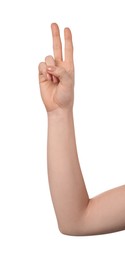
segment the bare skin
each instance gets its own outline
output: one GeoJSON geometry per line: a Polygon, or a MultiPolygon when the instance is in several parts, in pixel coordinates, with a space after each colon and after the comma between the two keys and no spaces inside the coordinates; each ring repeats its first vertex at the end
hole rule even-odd
{"type": "Polygon", "coordinates": [[[109,190],[93,198],[89,198],[81,170],[77,150],[75,134],[73,114],[74,92],[74,71],[73,50],[72,35],[69,28],[64,28],[65,48],[64,60],[62,54],[62,46],[60,36],[59,28],[57,24],[53,23],[51,26],[53,42],[54,57],[50,56],[46,56],[45,61],[39,64],[39,81],[41,96],[47,112],[48,124],[47,155],[48,177],[51,196],[58,224],[59,229],[63,234],[76,236],[93,235],[108,233],[124,230],[125,228],[125,185],[109,190]]]}

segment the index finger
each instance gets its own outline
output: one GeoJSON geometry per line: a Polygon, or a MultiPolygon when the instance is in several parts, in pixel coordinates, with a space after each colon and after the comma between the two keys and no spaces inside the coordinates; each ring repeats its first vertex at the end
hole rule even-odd
{"type": "Polygon", "coordinates": [[[62,45],[61,41],[59,28],[57,24],[56,23],[52,23],[51,26],[53,41],[53,48],[54,56],[55,60],[62,60],[62,45]]]}
{"type": "Polygon", "coordinates": [[[73,65],[73,48],[72,35],[71,30],[69,28],[65,28],[64,30],[65,44],[65,61],[71,65],[72,63],[73,65]]]}

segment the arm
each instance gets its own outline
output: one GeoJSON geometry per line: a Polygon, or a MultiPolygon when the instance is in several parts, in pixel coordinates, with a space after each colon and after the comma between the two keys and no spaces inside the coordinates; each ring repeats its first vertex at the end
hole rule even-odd
{"type": "Polygon", "coordinates": [[[65,57],[63,62],[62,55],[62,48],[58,25],[52,24],[53,45],[54,51],[54,58],[51,56],[47,56],[44,62],[40,63],[39,68],[39,78],[41,95],[47,111],[48,121],[48,131],[47,154],[48,176],[51,195],[60,231],[65,234],[74,235],[89,235],[106,233],[118,231],[125,229],[125,185],[105,192],[95,197],[90,199],[88,195],[79,163],[75,138],[75,134],[73,116],[74,86],[74,74],[72,38],[70,30],[67,27],[64,32],[65,40],[65,57]]]}

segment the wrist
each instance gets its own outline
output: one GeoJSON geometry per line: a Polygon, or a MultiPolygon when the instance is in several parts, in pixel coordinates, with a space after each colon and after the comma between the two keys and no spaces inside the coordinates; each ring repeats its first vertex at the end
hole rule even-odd
{"type": "Polygon", "coordinates": [[[54,119],[58,119],[59,118],[60,119],[64,118],[68,116],[73,116],[73,109],[72,108],[70,109],[65,109],[60,108],[47,112],[48,119],[51,119],[49,118],[54,119]]]}

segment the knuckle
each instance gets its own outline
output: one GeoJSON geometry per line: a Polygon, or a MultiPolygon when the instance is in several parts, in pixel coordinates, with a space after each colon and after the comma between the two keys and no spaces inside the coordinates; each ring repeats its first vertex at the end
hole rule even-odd
{"type": "Polygon", "coordinates": [[[52,59],[53,59],[52,55],[49,55],[45,57],[45,61],[52,59]]]}

